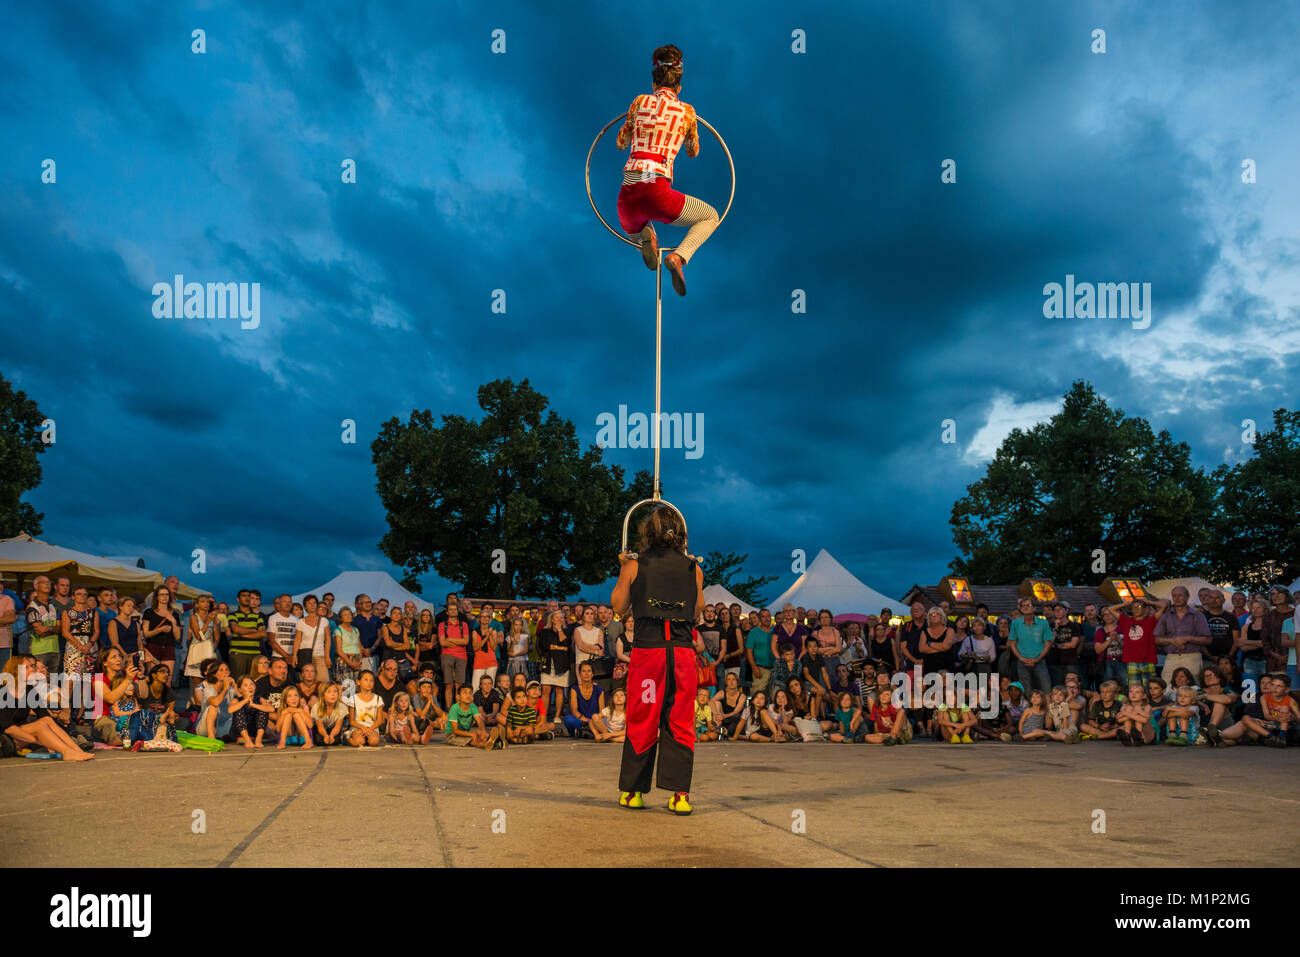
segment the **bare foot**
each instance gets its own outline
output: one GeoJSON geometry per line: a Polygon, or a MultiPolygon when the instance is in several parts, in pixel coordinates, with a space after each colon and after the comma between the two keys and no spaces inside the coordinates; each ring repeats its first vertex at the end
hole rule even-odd
{"type": "Polygon", "coordinates": [[[76,749],[76,751],[63,752],[61,756],[64,761],[72,761],[76,762],[89,760],[93,760],[93,755],[76,749]]]}
{"type": "Polygon", "coordinates": [[[307,749],[311,749],[313,746],[312,742],[307,741],[301,746],[303,750],[307,749]]]}
{"type": "Polygon", "coordinates": [[[286,748],[286,744],[282,741],[282,742],[277,743],[276,748],[278,750],[282,750],[286,748]]]}

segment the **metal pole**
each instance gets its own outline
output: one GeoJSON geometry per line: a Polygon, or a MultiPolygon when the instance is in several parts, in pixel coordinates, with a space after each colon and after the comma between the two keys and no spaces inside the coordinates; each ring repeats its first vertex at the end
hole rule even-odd
{"type": "Polygon", "coordinates": [[[656,271],[656,330],[655,353],[655,411],[653,423],[654,470],[653,491],[653,499],[657,502],[660,498],[660,457],[661,435],[661,351],[662,329],[662,284],[663,254],[661,250],[658,259],[658,267],[656,271]]]}

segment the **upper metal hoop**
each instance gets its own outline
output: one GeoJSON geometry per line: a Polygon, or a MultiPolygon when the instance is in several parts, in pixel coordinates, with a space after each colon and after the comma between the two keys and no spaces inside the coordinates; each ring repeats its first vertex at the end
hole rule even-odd
{"type": "MultiPolygon", "coordinates": [[[[629,237],[620,230],[613,228],[605,219],[599,211],[592,195],[590,180],[590,163],[596,145],[609,129],[626,118],[626,114],[620,114],[604,126],[593,141],[587,156],[585,172],[586,186],[590,204],[597,217],[609,232],[630,245],[640,248],[640,244],[629,237]]],[[[731,189],[727,205],[719,219],[719,226],[726,217],[734,200],[735,184],[734,162],[725,141],[707,121],[697,116],[696,120],[713,134],[721,146],[728,161],[732,180],[731,189]]],[[[661,253],[671,252],[674,247],[661,247],[661,253]]]]}
{"type": "MultiPolygon", "coordinates": [[[[689,542],[689,538],[685,516],[678,508],[662,498],[654,497],[637,502],[626,513],[623,525],[622,542],[622,552],[627,552],[629,522],[632,515],[637,509],[644,505],[664,505],[676,512],[682,521],[684,531],[689,542]]],[[[630,553],[629,557],[633,559],[638,557],[636,553],[630,553]]]]}

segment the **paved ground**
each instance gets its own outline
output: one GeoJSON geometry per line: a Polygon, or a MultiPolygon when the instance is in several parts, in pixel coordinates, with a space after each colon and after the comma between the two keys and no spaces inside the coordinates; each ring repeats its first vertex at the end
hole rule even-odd
{"type": "Polygon", "coordinates": [[[978,744],[966,747],[924,743],[892,748],[821,744],[701,744],[697,753],[694,816],[679,819],[664,811],[657,791],[652,808],[632,813],[614,805],[619,746],[559,741],[489,753],[446,747],[245,752],[157,754],[102,753],[84,766],[22,759],[0,761],[0,866],[119,866],[126,860],[157,866],[387,865],[909,866],[1288,865],[1300,840],[1300,750],[1128,748],[1108,744],[978,744]],[[206,834],[191,830],[196,808],[206,813],[206,834]],[[1096,810],[1105,811],[1105,834],[1092,832],[1096,810]],[[807,832],[795,834],[800,811],[807,832]]]}

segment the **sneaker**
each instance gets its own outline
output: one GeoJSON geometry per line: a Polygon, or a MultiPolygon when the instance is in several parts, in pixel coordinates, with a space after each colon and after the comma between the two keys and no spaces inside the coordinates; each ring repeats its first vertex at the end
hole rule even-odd
{"type": "Polygon", "coordinates": [[[675,792],[670,798],[667,805],[667,809],[680,816],[685,816],[691,814],[693,809],[689,803],[687,792],[675,792]]]}
{"type": "Polygon", "coordinates": [[[1080,732],[1079,737],[1079,741],[1092,741],[1097,740],[1097,736],[1093,734],[1084,732],[1080,732]]]}
{"type": "Polygon", "coordinates": [[[951,737],[950,743],[954,744],[958,744],[962,743],[961,739],[958,735],[954,734],[951,737]]]}
{"type": "Polygon", "coordinates": [[[1213,725],[1209,725],[1203,730],[1207,741],[1210,746],[1222,746],[1223,741],[1220,729],[1213,725]]]}
{"type": "Polygon", "coordinates": [[[645,807],[641,792],[622,791],[620,794],[619,806],[630,809],[642,809],[645,807]]]}
{"type": "Polygon", "coordinates": [[[895,737],[891,736],[885,739],[883,743],[886,746],[890,746],[897,745],[899,742],[895,737]]]}
{"type": "Polygon", "coordinates": [[[974,742],[968,731],[961,736],[960,742],[966,744],[970,744],[974,742]]]}
{"type": "Polygon", "coordinates": [[[1275,748],[1286,748],[1286,743],[1285,738],[1279,735],[1270,734],[1265,741],[1266,745],[1275,748]]]}
{"type": "Polygon", "coordinates": [[[1180,746],[1186,744],[1183,739],[1175,737],[1170,737],[1165,740],[1164,744],[1170,746],[1180,746]]]}
{"type": "Polygon", "coordinates": [[[1076,731],[1066,734],[1065,739],[1065,743],[1072,744],[1078,744],[1082,736],[1076,731]]]}
{"type": "Polygon", "coordinates": [[[999,735],[1001,741],[1005,743],[1010,743],[1013,739],[1012,734],[1004,732],[999,735]]]}
{"type": "Polygon", "coordinates": [[[538,734],[538,740],[542,740],[549,741],[555,739],[555,733],[552,731],[548,731],[538,734]]]}
{"type": "Polygon", "coordinates": [[[1130,735],[1127,731],[1121,729],[1116,732],[1116,738],[1125,746],[1132,746],[1134,743],[1130,735]]]}

